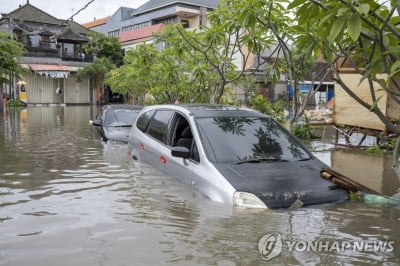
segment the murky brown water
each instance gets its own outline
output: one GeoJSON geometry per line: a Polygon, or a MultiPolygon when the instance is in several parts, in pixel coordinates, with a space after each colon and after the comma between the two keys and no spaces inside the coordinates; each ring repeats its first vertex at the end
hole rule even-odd
{"type": "MultiPolygon", "coordinates": [[[[350,201],[334,205],[318,206],[293,210],[246,211],[210,201],[170,177],[164,176],[148,166],[135,163],[126,156],[125,146],[106,145],[95,139],[89,129],[88,122],[95,110],[86,107],[32,107],[22,112],[10,112],[0,118],[0,265],[180,265],[270,265],[396,265],[400,264],[400,206],[369,205],[359,201],[350,201]],[[258,241],[266,234],[280,234],[284,246],[279,255],[265,262],[258,248],[258,241]],[[329,246],[319,246],[318,250],[306,246],[319,242],[329,246]],[[375,250],[373,246],[378,241],[389,245],[375,250]],[[355,243],[362,244],[364,248],[354,247],[355,243]],[[345,246],[337,247],[334,243],[345,246]]],[[[337,170],[353,175],[382,192],[392,195],[399,192],[399,177],[390,170],[390,158],[367,156],[361,153],[340,150],[333,152],[318,152],[319,156],[337,170]]]]}

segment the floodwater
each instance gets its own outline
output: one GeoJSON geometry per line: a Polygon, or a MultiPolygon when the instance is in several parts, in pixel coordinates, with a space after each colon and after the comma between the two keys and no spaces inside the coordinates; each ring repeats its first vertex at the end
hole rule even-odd
{"type": "MultiPolygon", "coordinates": [[[[0,122],[0,265],[111,265],[332,265],[400,265],[400,206],[369,204],[356,200],[330,205],[316,206],[291,210],[242,210],[208,200],[172,178],[165,176],[148,166],[135,163],[126,155],[126,146],[105,144],[94,138],[87,122],[97,110],[87,106],[68,107],[30,107],[20,112],[1,113],[0,122]],[[279,238],[282,247],[271,251],[267,242],[279,238]]],[[[388,195],[399,194],[400,179],[392,169],[390,157],[379,157],[345,149],[330,151],[330,145],[319,143],[315,148],[315,153],[335,169],[353,177],[388,195]]]]}

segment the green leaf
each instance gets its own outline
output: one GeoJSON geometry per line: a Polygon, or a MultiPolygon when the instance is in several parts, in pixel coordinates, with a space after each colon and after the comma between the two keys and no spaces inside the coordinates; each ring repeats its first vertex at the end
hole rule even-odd
{"type": "Polygon", "coordinates": [[[384,52],[382,53],[385,55],[387,55],[391,53],[400,53],[400,46],[391,46],[384,52]]]}
{"type": "Polygon", "coordinates": [[[343,17],[339,17],[332,25],[330,32],[330,35],[329,38],[331,44],[337,37],[342,30],[346,21],[343,17]]]}
{"type": "Polygon", "coordinates": [[[329,12],[328,14],[321,18],[320,22],[321,26],[325,21],[329,20],[333,17],[335,16],[335,12],[329,12]]]}
{"type": "Polygon", "coordinates": [[[291,9],[296,7],[304,3],[306,0],[296,0],[292,2],[288,5],[287,9],[291,9]]]}
{"type": "Polygon", "coordinates": [[[392,65],[391,70],[390,76],[392,77],[393,76],[397,73],[400,72],[400,60],[398,60],[392,65]]]}
{"type": "Polygon", "coordinates": [[[347,25],[348,33],[350,37],[354,42],[358,40],[361,30],[361,20],[359,14],[355,13],[347,21],[347,25]]]}
{"type": "Polygon", "coordinates": [[[377,105],[378,103],[382,98],[385,94],[382,94],[381,96],[377,98],[377,100],[373,102],[373,104],[371,106],[370,110],[368,110],[372,112],[377,105]]]}
{"type": "Polygon", "coordinates": [[[341,17],[345,15],[350,12],[350,9],[346,7],[343,7],[339,9],[337,13],[338,16],[341,17]]]}
{"type": "Polygon", "coordinates": [[[360,4],[357,8],[360,14],[363,15],[367,15],[369,13],[370,7],[368,3],[363,3],[365,4],[360,4]]]}

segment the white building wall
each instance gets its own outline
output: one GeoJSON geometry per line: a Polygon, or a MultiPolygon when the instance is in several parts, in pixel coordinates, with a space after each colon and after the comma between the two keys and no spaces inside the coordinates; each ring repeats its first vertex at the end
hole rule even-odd
{"type": "Polygon", "coordinates": [[[64,103],[69,104],[89,104],[90,100],[89,80],[87,79],[82,80],[81,82],[77,82],[76,77],[72,76],[68,77],[70,78],[65,79],[64,92],[64,103]]]}

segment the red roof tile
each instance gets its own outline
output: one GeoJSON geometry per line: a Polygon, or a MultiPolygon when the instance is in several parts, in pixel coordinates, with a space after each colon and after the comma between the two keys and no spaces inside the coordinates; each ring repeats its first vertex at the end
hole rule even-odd
{"type": "Polygon", "coordinates": [[[111,16],[107,16],[107,17],[102,18],[89,22],[82,24],[82,26],[83,26],[90,29],[90,28],[98,26],[103,24],[107,24],[106,23],[110,17],[111,16]]]}
{"type": "Polygon", "coordinates": [[[143,38],[150,37],[156,32],[161,30],[164,28],[164,24],[160,23],[162,24],[157,24],[132,30],[121,33],[118,37],[120,42],[124,42],[141,39],[143,38]]]}
{"type": "Polygon", "coordinates": [[[29,64],[30,68],[34,71],[71,71],[71,68],[67,66],[61,65],[42,64],[29,64]]]}

